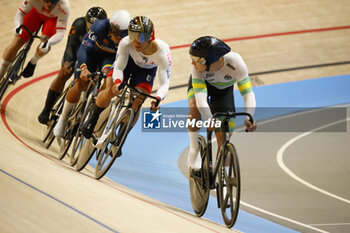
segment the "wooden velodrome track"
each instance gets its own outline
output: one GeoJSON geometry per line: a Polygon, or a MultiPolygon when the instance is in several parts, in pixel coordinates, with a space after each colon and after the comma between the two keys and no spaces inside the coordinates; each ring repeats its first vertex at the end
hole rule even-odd
{"type": "MultiPolygon", "coordinates": [[[[172,48],[173,65],[171,87],[178,87],[170,91],[166,102],[186,99],[186,86],[190,65],[187,46],[196,38],[203,35],[212,35],[227,40],[232,49],[240,53],[246,62],[255,85],[262,85],[344,74],[349,74],[350,49],[349,45],[350,31],[350,3],[346,0],[314,0],[302,1],[280,0],[257,0],[253,1],[231,0],[200,0],[188,1],[152,0],[148,1],[74,0],[71,5],[70,25],[75,18],[82,16],[91,7],[97,5],[103,7],[109,14],[118,9],[126,9],[133,15],[145,15],[150,17],[155,24],[157,37],[167,42],[172,48]],[[261,74],[266,71],[290,69],[289,71],[261,74]],[[299,67],[309,67],[304,69],[293,69],[299,67]]],[[[43,148],[40,142],[45,128],[38,123],[36,117],[41,110],[52,78],[48,78],[35,83],[23,89],[11,99],[2,115],[3,124],[0,125],[0,170],[0,232],[165,232],[225,232],[231,231],[224,227],[154,200],[126,188],[107,179],[97,183],[86,170],[83,174],[75,172],[65,163],[56,160],[57,147],[47,150],[43,148]]],[[[1,55],[9,40],[13,37],[13,18],[22,1],[1,0],[0,51],[1,55]]],[[[53,48],[48,56],[39,61],[34,78],[45,75],[58,70],[67,38],[53,48]]],[[[29,81],[22,79],[6,93],[8,94],[17,87],[29,81]]]]}

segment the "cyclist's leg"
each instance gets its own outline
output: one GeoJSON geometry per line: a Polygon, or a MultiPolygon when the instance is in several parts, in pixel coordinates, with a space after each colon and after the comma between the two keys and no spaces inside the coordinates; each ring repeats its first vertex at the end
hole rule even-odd
{"type": "MultiPolygon", "coordinates": [[[[16,34],[10,43],[5,49],[2,58],[0,69],[0,76],[1,78],[4,74],[8,65],[12,62],[13,62],[20,48],[29,40],[30,36],[24,29],[22,29],[21,34],[17,35],[16,34]]],[[[23,24],[29,31],[34,32],[40,28],[41,22],[41,21],[37,14],[37,12],[34,7],[33,9],[26,14],[23,19],[23,24]]]]}
{"type": "MultiPolygon", "coordinates": [[[[44,40],[48,40],[51,37],[56,34],[56,31],[57,17],[53,18],[49,18],[46,16],[39,14],[40,17],[43,23],[42,32],[42,38],[44,38],[44,40]]],[[[34,55],[28,63],[22,73],[23,77],[31,77],[33,74],[37,63],[40,58],[41,58],[49,52],[49,50],[42,49],[40,44],[37,48],[37,49],[34,55]]]]}
{"type": "MultiPolygon", "coordinates": [[[[151,93],[155,76],[157,71],[157,67],[150,69],[148,69],[142,68],[136,65],[132,58],[129,58],[127,67],[124,71],[124,77],[128,77],[130,80],[130,85],[135,88],[144,93],[149,94],[151,93]]],[[[134,122],[132,123],[132,127],[135,125],[138,119],[140,113],[140,109],[144,101],[144,98],[136,98],[133,103],[132,107],[135,113],[134,122]]]]}
{"type": "MultiPolygon", "coordinates": [[[[224,89],[218,89],[209,85],[207,85],[208,91],[208,95],[210,94],[211,98],[210,99],[210,107],[212,114],[219,112],[235,112],[234,98],[233,93],[233,86],[228,87],[224,89]]],[[[217,139],[218,147],[217,153],[218,152],[219,152],[221,148],[222,141],[224,136],[221,128],[215,130],[215,134],[217,139]]],[[[230,127],[231,125],[231,131],[233,130],[232,126],[234,126],[234,120],[233,123],[233,125],[231,120],[230,127]]]]}
{"type": "Polygon", "coordinates": [[[113,85],[112,77],[113,73],[113,70],[111,70],[113,62],[115,58],[115,55],[111,54],[112,55],[100,55],[98,59],[100,61],[98,65],[98,70],[101,70],[102,73],[108,74],[106,79],[104,81],[103,87],[97,97],[96,103],[94,105],[92,109],[92,111],[87,120],[83,125],[82,130],[82,134],[83,134],[85,138],[91,138],[93,132],[98,120],[100,115],[109,104],[114,95],[111,95],[111,89],[113,85]]]}
{"type": "Polygon", "coordinates": [[[14,60],[18,51],[25,43],[25,42],[23,39],[16,35],[11,42],[5,49],[3,54],[2,59],[0,63],[0,78],[3,77],[4,74],[7,68],[14,60]]]}
{"type": "MultiPolygon", "coordinates": [[[[66,122],[69,116],[71,111],[79,101],[80,97],[82,91],[86,90],[88,83],[80,79],[80,71],[76,71],[75,74],[74,85],[72,88],[71,87],[67,93],[62,112],[56,125],[54,129],[54,135],[58,137],[62,137],[63,135],[66,122]]],[[[79,62],[76,67],[80,67],[80,66],[79,62]]]]}
{"type": "Polygon", "coordinates": [[[53,81],[48,91],[44,107],[42,111],[39,115],[38,117],[38,121],[43,124],[47,124],[49,120],[50,112],[52,108],[56,102],[57,99],[61,94],[64,88],[66,81],[70,78],[73,73],[73,69],[71,68],[69,69],[67,68],[71,62],[67,61],[61,66],[59,73],[53,81]]]}
{"type": "MultiPolygon", "coordinates": [[[[190,141],[190,145],[188,154],[187,163],[188,168],[195,169],[200,169],[201,167],[201,163],[200,159],[198,155],[199,150],[198,141],[199,131],[200,129],[195,126],[195,124],[193,128],[189,123],[188,130],[188,132],[190,141]]],[[[189,108],[188,119],[191,121],[196,120],[196,121],[201,119],[201,115],[197,107],[194,92],[192,85],[192,79],[190,75],[188,86],[187,97],[189,108]]]]}

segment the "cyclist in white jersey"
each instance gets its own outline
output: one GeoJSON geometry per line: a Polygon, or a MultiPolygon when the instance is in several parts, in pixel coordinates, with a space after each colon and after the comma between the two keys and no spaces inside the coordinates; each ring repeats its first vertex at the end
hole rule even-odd
{"type": "MultiPolygon", "coordinates": [[[[154,32],[154,26],[151,20],[144,16],[136,16],[130,22],[128,28],[128,36],[124,38],[120,41],[114,64],[114,68],[108,73],[106,88],[98,94],[95,106],[87,121],[83,124],[83,135],[87,138],[91,137],[99,116],[102,111],[109,105],[112,98],[119,93],[118,88],[122,82],[127,82],[130,78],[130,84],[135,87],[144,92],[150,94],[152,89],[154,79],[158,69],[158,77],[160,86],[156,94],[157,98],[161,101],[165,98],[168,92],[169,88],[172,61],[169,46],[161,40],[155,39],[154,32]]],[[[153,100],[151,110],[156,110],[160,107],[155,105],[153,100]]],[[[136,115],[134,124],[137,120],[139,115],[136,115]]],[[[137,98],[135,106],[137,106],[139,101],[137,98]]]]}
{"type": "MultiPolygon", "coordinates": [[[[233,90],[234,83],[237,83],[240,92],[244,100],[245,111],[253,115],[256,107],[255,96],[250,81],[247,68],[241,56],[237,52],[232,52],[229,46],[219,39],[211,36],[206,36],[196,39],[192,44],[189,51],[192,60],[191,75],[189,80],[187,96],[189,107],[189,119],[201,120],[201,116],[206,120],[211,121],[215,112],[235,112],[233,90]]],[[[188,167],[196,170],[200,168],[198,153],[198,142],[199,128],[189,126],[188,130],[190,139],[190,147],[188,157],[188,167]]],[[[256,122],[250,123],[248,119],[245,119],[245,126],[248,132],[256,130],[256,122]]],[[[208,129],[215,130],[218,145],[220,147],[222,139],[222,135],[221,131],[213,126],[208,129]]],[[[232,133],[234,126],[234,118],[231,118],[229,124],[230,133],[232,133]]]]}
{"type": "Polygon", "coordinates": [[[17,13],[15,17],[15,36],[5,50],[0,64],[0,77],[3,76],[9,64],[13,62],[19,49],[29,40],[30,36],[24,29],[21,29],[20,25],[23,24],[27,29],[33,33],[39,29],[42,24],[42,42],[38,47],[35,54],[27,65],[22,74],[24,77],[28,77],[32,76],[37,62],[40,58],[49,52],[51,46],[55,45],[63,39],[66,28],[69,15],[70,7],[68,0],[25,0],[17,13]]]}

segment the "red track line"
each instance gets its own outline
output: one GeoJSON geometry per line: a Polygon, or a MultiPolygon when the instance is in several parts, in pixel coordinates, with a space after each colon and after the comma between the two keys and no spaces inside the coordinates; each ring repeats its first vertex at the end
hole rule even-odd
{"type": "Polygon", "coordinates": [[[13,132],[8,123],[6,119],[6,108],[8,103],[13,96],[23,89],[32,84],[36,82],[54,75],[58,73],[58,71],[54,71],[54,72],[49,73],[34,79],[21,85],[8,94],[1,104],[1,117],[3,121],[5,126],[12,135],[23,144],[28,147],[28,148],[45,157],[51,160],[54,160],[48,157],[47,157],[36,150],[27,144],[23,141],[13,132]]]}
{"type": "MultiPolygon", "coordinates": [[[[36,82],[52,76],[58,73],[58,71],[55,71],[39,77],[25,83],[21,85],[8,94],[1,105],[1,117],[7,130],[20,142],[31,150],[61,166],[66,167],[64,164],[56,159],[52,158],[41,153],[32,147],[30,146],[21,139],[13,132],[8,123],[6,117],[6,108],[9,102],[15,94],[16,94],[25,88],[32,84],[36,82]]],[[[173,211],[167,209],[161,206],[155,204],[150,201],[140,198],[133,194],[116,187],[104,182],[100,182],[103,183],[103,184],[120,192],[126,194],[146,203],[162,210],[187,221],[204,228],[210,231],[219,233],[215,230],[190,219],[182,216],[173,211]]],[[[90,178],[95,180],[94,178],[86,174],[82,173],[81,174],[83,175],[90,178]]],[[[70,167],[69,168],[73,171],[75,170],[74,169],[70,167]]]]}
{"type": "MultiPolygon", "coordinates": [[[[311,33],[318,32],[330,31],[341,30],[350,29],[350,25],[346,25],[348,26],[329,27],[327,28],[323,28],[304,30],[295,31],[276,33],[267,34],[252,36],[242,37],[227,39],[223,39],[224,42],[228,42],[244,40],[257,39],[271,37],[281,36],[297,34],[311,33]]],[[[188,47],[192,44],[184,44],[186,45],[171,46],[170,49],[176,49],[188,47]]]]}

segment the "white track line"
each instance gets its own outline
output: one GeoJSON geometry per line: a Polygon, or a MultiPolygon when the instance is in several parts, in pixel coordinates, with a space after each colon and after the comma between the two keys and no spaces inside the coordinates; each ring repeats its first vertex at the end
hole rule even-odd
{"type": "Polygon", "coordinates": [[[350,225],[350,223],[326,223],[324,224],[310,224],[308,225],[315,226],[345,226],[350,225]]]}
{"type": "Polygon", "coordinates": [[[277,153],[277,157],[276,157],[278,164],[281,168],[283,170],[290,176],[297,181],[319,192],[339,200],[348,204],[350,204],[350,200],[341,197],[324,190],[313,185],[302,179],[296,175],[284,164],[283,159],[283,155],[286,149],[292,144],[296,141],[314,132],[342,122],[346,120],[346,121],[350,121],[350,117],[346,119],[341,120],[331,123],[327,124],[323,126],[316,128],[291,139],[281,147],[277,153]]]}
{"type": "MultiPolygon", "coordinates": [[[[249,204],[245,202],[241,201],[240,200],[240,204],[242,204],[248,207],[256,210],[265,214],[281,219],[297,225],[299,225],[312,230],[323,233],[329,233],[329,232],[316,228],[307,224],[303,223],[300,222],[283,216],[279,215],[273,213],[260,208],[249,204]]],[[[279,224],[281,223],[276,223],[279,224]]],[[[286,227],[285,224],[284,226],[286,227]]]]}
{"type": "MultiPolygon", "coordinates": [[[[277,154],[277,161],[281,168],[279,161],[280,160],[282,165],[285,167],[284,171],[295,179],[304,184],[319,191],[320,190],[328,193],[328,192],[318,188],[308,183],[297,176],[286,167],[283,162],[283,154],[287,147],[293,143],[297,140],[313,132],[330,126],[341,122],[350,120],[350,118],[345,119],[335,122],[331,123],[318,128],[316,128],[310,131],[300,135],[292,139],[285,144],[281,147],[277,154]]],[[[314,227],[315,226],[320,226],[333,225],[331,224],[306,224],[286,217],[279,215],[273,213],[247,203],[241,200],[240,204],[265,214],[275,217],[294,224],[299,225],[312,230],[323,233],[328,233],[330,232],[314,227]]],[[[302,112],[298,112],[284,116],[280,116],[276,118],[270,119],[265,120],[259,123],[259,125],[266,124],[278,120],[298,115],[306,114],[304,111],[302,112]]],[[[237,127],[236,132],[242,131],[246,128],[243,126],[241,127],[237,127]]],[[[312,112],[319,111],[319,109],[313,109],[306,112],[308,113],[312,112]]],[[[215,137],[212,141],[212,143],[217,140],[215,137]]],[[[348,106],[348,104],[344,105],[341,105],[337,107],[344,106],[348,106]]],[[[347,223],[342,223],[342,225],[347,225],[347,223]]],[[[329,193],[330,194],[336,196],[336,195],[329,193]]],[[[345,200],[349,202],[349,200],[345,200]]]]}

